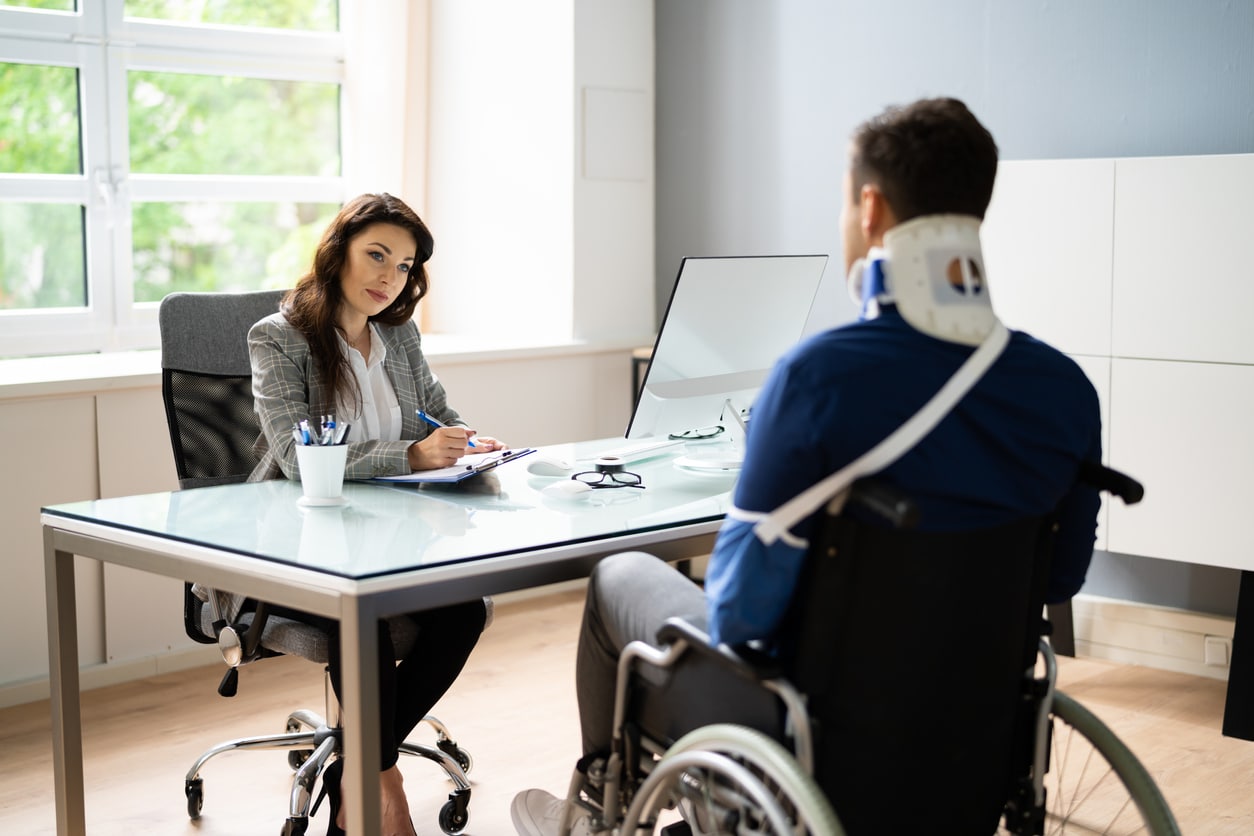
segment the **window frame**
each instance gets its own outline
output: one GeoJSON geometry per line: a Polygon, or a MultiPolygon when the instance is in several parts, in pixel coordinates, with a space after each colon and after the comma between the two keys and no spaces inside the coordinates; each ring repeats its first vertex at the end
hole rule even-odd
{"type": "MultiPolygon", "coordinates": [[[[0,174],[0,200],[82,205],[83,209],[87,307],[0,311],[0,357],[90,353],[157,347],[157,302],[133,302],[132,206],[143,201],[294,201],[342,204],[346,197],[345,125],[346,41],[343,30],[331,33],[221,26],[204,26],[123,19],[124,0],[80,0],[79,12],[0,9],[0,61],[78,68],[81,170],[77,175],[0,174]],[[340,92],[340,172],[339,176],[137,175],[130,173],[127,74],[131,70],[190,73],[337,84],[340,92]]],[[[352,0],[340,0],[340,19],[351,13],[352,0]]]]}

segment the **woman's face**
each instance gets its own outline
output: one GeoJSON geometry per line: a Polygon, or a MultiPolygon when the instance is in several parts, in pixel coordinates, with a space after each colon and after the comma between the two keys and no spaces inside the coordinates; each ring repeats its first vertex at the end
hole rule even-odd
{"type": "Polygon", "coordinates": [[[377,223],[366,227],[347,243],[345,260],[340,275],[343,305],[364,317],[374,316],[390,306],[405,286],[415,262],[417,246],[413,235],[403,227],[386,223],[377,223]]]}

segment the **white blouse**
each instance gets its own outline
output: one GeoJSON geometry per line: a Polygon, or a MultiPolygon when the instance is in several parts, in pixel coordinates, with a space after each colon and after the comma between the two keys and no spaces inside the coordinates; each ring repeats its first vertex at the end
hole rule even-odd
{"type": "Polygon", "coordinates": [[[402,423],[401,408],[392,385],[384,369],[386,348],[373,323],[368,323],[371,330],[371,348],[369,358],[365,359],[337,333],[362,395],[360,410],[353,410],[337,395],[338,413],[336,417],[337,423],[347,419],[351,425],[346,441],[351,442],[368,440],[396,441],[401,439],[402,423]]]}

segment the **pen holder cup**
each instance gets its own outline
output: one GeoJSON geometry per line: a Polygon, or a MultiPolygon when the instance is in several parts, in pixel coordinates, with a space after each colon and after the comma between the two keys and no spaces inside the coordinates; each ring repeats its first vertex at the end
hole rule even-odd
{"type": "Polygon", "coordinates": [[[315,501],[337,501],[342,495],[342,488],[346,464],[347,445],[298,445],[296,449],[303,494],[305,498],[315,501]]]}

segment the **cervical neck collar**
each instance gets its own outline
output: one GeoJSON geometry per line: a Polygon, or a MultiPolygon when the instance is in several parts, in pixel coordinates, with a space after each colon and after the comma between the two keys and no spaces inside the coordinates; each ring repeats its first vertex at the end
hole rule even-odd
{"type": "Polygon", "coordinates": [[[884,246],[870,249],[866,258],[854,262],[847,279],[851,295],[862,307],[862,319],[872,319],[878,316],[883,305],[894,304],[908,324],[918,331],[946,341],[970,345],[981,343],[997,322],[991,303],[979,239],[980,220],[966,215],[930,215],[913,219],[894,227],[884,235],[884,246]]]}

